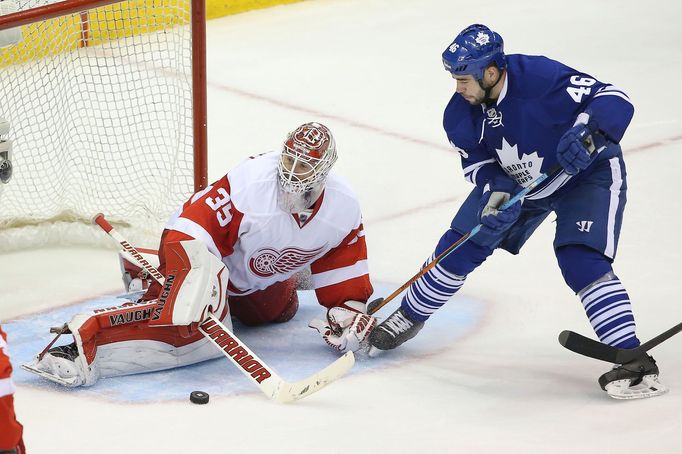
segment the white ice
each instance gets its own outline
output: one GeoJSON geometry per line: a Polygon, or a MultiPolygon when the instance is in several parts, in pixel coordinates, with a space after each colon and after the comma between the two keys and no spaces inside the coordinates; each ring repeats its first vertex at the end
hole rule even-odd
{"type": "MultiPolygon", "coordinates": [[[[440,64],[440,53],[460,29],[473,22],[485,22],[503,35],[508,53],[545,54],[625,89],[636,106],[636,115],[623,142],[629,173],[628,205],[615,268],[632,298],[640,338],[645,340],[680,322],[680,311],[679,170],[682,165],[682,97],[677,86],[682,69],[681,32],[682,4],[675,1],[513,1],[464,2],[449,0],[316,0],[218,19],[208,24],[210,178],[215,179],[246,156],[276,148],[288,130],[302,122],[316,120],[327,124],[336,134],[340,157],[336,170],[350,180],[362,200],[373,279],[398,286],[414,274],[431,251],[470,188],[462,179],[458,156],[450,150],[441,127],[442,111],[455,86],[440,64]]],[[[307,452],[318,453],[375,452],[570,453],[678,453],[682,425],[682,337],[673,338],[653,351],[671,393],[654,399],[620,402],[608,398],[595,381],[610,366],[569,352],[557,344],[556,335],[565,328],[593,334],[577,297],[564,285],[552,252],[553,223],[545,222],[517,257],[499,251],[470,277],[458,298],[478,301],[485,314],[464,338],[434,342],[432,352],[401,363],[352,374],[305,400],[288,406],[273,404],[257,392],[214,398],[208,406],[194,406],[185,401],[161,401],[142,404],[113,402],[85,394],[57,392],[20,384],[16,397],[17,412],[26,429],[25,440],[30,453],[97,453],[307,452]]],[[[111,250],[53,249],[2,255],[0,319],[7,320],[119,291],[120,282],[115,255],[111,250]]]]}

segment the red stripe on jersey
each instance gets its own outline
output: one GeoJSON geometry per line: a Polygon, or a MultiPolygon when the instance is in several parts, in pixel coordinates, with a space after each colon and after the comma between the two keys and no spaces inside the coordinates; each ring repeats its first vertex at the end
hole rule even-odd
{"type": "Polygon", "coordinates": [[[357,236],[363,229],[362,223],[360,226],[349,233],[339,245],[329,251],[323,256],[311,264],[311,272],[315,274],[324,272],[353,265],[359,261],[367,259],[367,254],[365,236],[357,236]]]}
{"type": "MultiPolygon", "coordinates": [[[[12,369],[11,364],[9,358],[5,352],[3,348],[0,348],[0,379],[5,379],[11,377],[12,369]]],[[[6,343],[7,336],[0,326],[0,335],[6,343]]]]}
{"type": "MultiPolygon", "coordinates": [[[[357,228],[351,231],[338,246],[334,248],[322,257],[311,264],[312,275],[335,270],[354,265],[359,261],[367,259],[367,249],[364,235],[358,236],[364,229],[362,223],[357,228]]],[[[340,305],[348,300],[354,300],[366,302],[374,291],[367,273],[335,284],[316,289],[316,293],[319,303],[326,307],[334,307],[340,305]]]]}
{"type": "MultiPolygon", "coordinates": [[[[13,394],[0,397],[0,451],[9,451],[17,448],[20,444],[23,446],[22,440],[23,428],[21,424],[17,422],[14,410],[13,394]]],[[[0,347],[0,379],[8,380],[11,377],[12,369],[10,361],[4,350],[0,347]]],[[[6,341],[7,336],[0,327],[0,335],[6,341]]]]}
{"type": "Polygon", "coordinates": [[[366,302],[374,291],[369,278],[369,275],[365,275],[351,279],[332,285],[316,289],[316,295],[320,304],[328,308],[339,306],[349,300],[354,300],[362,302],[366,302]]]}

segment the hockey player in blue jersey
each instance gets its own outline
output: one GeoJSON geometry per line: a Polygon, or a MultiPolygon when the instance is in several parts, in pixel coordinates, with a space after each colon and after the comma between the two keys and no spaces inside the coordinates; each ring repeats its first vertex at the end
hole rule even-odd
{"type": "MultiPolygon", "coordinates": [[[[634,108],[626,94],[620,89],[543,56],[505,55],[501,36],[483,25],[475,24],[464,29],[443,53],[443,63],[456,81],[457,88],[445,110],[443,125],[450,143],[460,154],[465,178],[475,186],[437,245],[427,264],[480,223],[481,230],[411,285],[401,302],[401,306],[373,331],[369,340],[374,351],[393,349],[416,335],[429,317],[461,288],[467,276],[499,247],[516,255],[527,239],[551,212],[556,213],[555,255],[566,283],[577,294],[598,337],[603,343],[621,348],[634,348],[640,344],[635,332],[635,323],[627,291],[612,269],[617,247],[627,193],[626,172],[619,143],[634,113],[634,108]],[[503,211],[497,209],[512,196],[552,168],[558,168],[521,200],[503,211]]],[[[629,363],[616,366],[599,378],[600,386],[615,398],[651,397],[668,391],[658,380],[659,369],[652,357],[645,355],[629,363]]]]}

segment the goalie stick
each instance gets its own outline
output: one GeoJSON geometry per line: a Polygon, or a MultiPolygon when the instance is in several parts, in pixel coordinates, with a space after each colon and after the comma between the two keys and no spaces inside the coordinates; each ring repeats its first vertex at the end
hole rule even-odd
{"type": "MultiPolygon", "coordinates": [[[[268,397],[282,403],[291,402],[305,397],[319,390],[344,375],[354,365],[355,359],[353,352],[348,352],[326,367],[315,374],[303,380],[295,382],[287,382],[281,378],[210,312],[208,318],[199,324],[199,331],[208,339],[231,361],[268,397]],[[241,351],[238,359],[229,352],[241,351]]],[[[93,223],[97,224],[107,233],[118,242],[123,249],[135,258],[138,262],[159,284],[164,285],[164,276],[145,259],[105,218],[103,214],[99,213],[93,219],[93,223]]]]}
{"type": "Polygon", "coordinates": [[[682,323],[680,323],[634,349],[623,349],[607,345],[569,330],[562,331],[559,336],[559,341],[562,346],[574,352],[596,359],[616,364],[624,364],[642,355],[648,351],[676,334],[682,331],[682,323]]]}

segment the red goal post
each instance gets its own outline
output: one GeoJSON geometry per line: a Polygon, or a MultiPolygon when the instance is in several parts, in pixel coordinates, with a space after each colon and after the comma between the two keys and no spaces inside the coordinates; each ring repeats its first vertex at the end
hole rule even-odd
{"type": "Polygon", "coordinates": [[[70,242],[106,244],[89,224],[93,213],[103,212],[138,245],[155,246],[166,218],[193,192],[207,185],[205,0],[65,0],[0,0],[0,127],[0,151],[8,148],[12,177],[0,186],[0,251],[70,242]]]}

